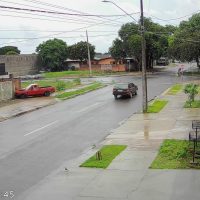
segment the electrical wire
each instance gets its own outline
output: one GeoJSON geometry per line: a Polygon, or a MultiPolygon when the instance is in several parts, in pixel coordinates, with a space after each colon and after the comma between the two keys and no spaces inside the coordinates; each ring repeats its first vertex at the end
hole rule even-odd
{"type": "MultiPolygon", "coordinates": [[[[114,34],[108,34],[94,35],[90,35],[90,39],[92,37],[99,37],[112,36],[118,34],[116,33],[114,34]]],[[[80,36],[82,35],[78,36],[59,36],[59,38],[81,38],[86,36],[80,36]]],[[[35,37],[27,38],[16,38],[12,37],[14,38],[0,38],[1,39],[31,39],[29,40],[35,39],[35,37]]]]}
{"type": "Polygon", "coordinates": [[[149,15],[152,17],[159,20],[164,21],[173,21],[185,18],[193,15],[199,12],[200,12],[200,10],[198,10],[194,12],[180,17],[168,19],[164,19],[157,17],[153,15],[149,15]]]}
{"type": "MultiPolygon", "coordinates": [[[[1,43],[0,46],[9,44],[18,43],[25,42],[31,40],[36,40],[46,38],[50,38],[61,35],[62,34],[66,33],[66,31],[62,31],[62,32],[57,33],[44,36],[33,38],[35,39],[27,39],[19,41],[14,41],[5,43],[1,43]]],[[[92,27],[100,25],[104,25],[104,23],[102,22],[98,23],[96,23],[91,25],[78,28],[71,30],[71,32],[80,30],[84,29],[85,30],[92,27]]]]}
{"type": "MultiPolygon", "coordinates": [[[[25,18],[35,19],[46,20],[55,21],[62,22],[66,23],[68,21],[72,21],[78,24],[83,24],[83,23],[87,24],[91,24],[95,22],[93,21],[84,20],[84,18],[81,23],[80,19],[75,19],[67,17],[68,18],[62,17],[56,17],[50,16],[39,14],[37,14],[37,16],[44,17],[46,18],[30,17],[29,16],[35,16],[34,14],[30,13],[16,11],[10,10],[12,11],[8,10],[8,11],[3,10],[3,12],[6,12],[13,13],[29,15],[27,18],[27,15],[25,18]],[[56,20],[58,19],[65,19],[63,20],[56,20]]],[[[119,25],[123,23],[123,22],[118,23],[114,22],[114,23],[107,22],[108,25],[119,25]]],[[[19,15],[14,15],[14,17],[23,17],[25,16],[19,15]]],[[[0,15],[6,16],[7,15],[1,14],[0,15]]],[[[104,22],[106,21],[102,21],[100,22],[104,22]]],[[[8,15],[11,16],[13,15],[8,15]]]]}
{"type": "MultiPolygon", "coordinates": [[[[27,30],[11,29],[0,29],[0,32],[65,32],[63,31],[67,32],[71,32],[72,31],[63,30],[35,30],[31,29],[27,30]]],[[[99,30],[101,31],[89,31],[92,32],[117,32],[115,31],[103,31],[99,30]]],[[[73,31],[74,32],[78,32],[83,33],[84,32],[85,34],[85,31],[73,31]]]]}
{"type": "MultiPolygon", "coordinates": [[[[72,13],[60,12],[56,11],[40,10],[36,9],[24,8],[17,7],[5,6],[0,5],[0,8],[5,9],[17,10],[24,11],[34,12],[41,13],[51,14],[62,15],[78,16],[85,17],[83,16],[89,17],[87,16],[96,17],[118,17],[125,16],[129,15],[132,16],[131,14],[121,15],[104,15],[88,14],[80,14],[72,13]]],[[[135,13],[138,14],[138,13],[139,12],[135,13]]]]}

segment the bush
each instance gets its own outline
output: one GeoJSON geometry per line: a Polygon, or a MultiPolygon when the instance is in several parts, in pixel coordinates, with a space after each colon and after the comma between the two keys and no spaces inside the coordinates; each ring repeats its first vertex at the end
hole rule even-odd
{"type": "Polygon", "coordinates": [[[81,83],[81,82],[80,78],[77,78],[73,80],[75,84],[76,83],[78,85],[82,84],[81,83]]]}
{"type": "Polygon", "coordinates": [[[62,81],[57,81],[56,86],[56,90],[59,91],[65,90],[66,86],[66,82],[62,81]]]}
{"type": "Polygon", "coordinates": [[[194,84],[187,84],[184,89],[184,93],[187,94],[188,94],[188,101],[190,102],[190,106],[192,102],[194,102],[195,97],[198,93],[198,85],[194,84]]]}

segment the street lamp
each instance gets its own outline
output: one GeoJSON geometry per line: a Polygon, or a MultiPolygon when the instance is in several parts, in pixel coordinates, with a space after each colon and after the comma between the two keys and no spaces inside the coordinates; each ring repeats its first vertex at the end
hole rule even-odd
{"type": "MultiPolygon", "coordinates": [[[[142,82],[143,98],[143,113],[146,113],[147,111],[148,106],[147,91],[147,86],[146,69],[146,44],[144,32],[144,23],[143,6],[143,0],[140,0],[141,17],[140,22],[141,20],[141,28],[142,46],[142,82]]],[[[126,14],[132,18],[133,20],[137,22],[132,16],[119,6],[115,3],[112,1],[107,0],[103,0],[102,2],[109,3],[111,3],[117,7],[121,10],[126,14]]]]}

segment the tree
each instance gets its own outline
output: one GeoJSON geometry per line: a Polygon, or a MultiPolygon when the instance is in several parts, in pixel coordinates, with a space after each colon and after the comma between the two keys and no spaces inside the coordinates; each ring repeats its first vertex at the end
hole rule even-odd
{"type": "MultiPolygon", "coordinates": [[[[20,49],[19,51],[18,47],[12,46],[3,46],[5,47],[1,47],[0,50],[0,55],[11,55],[11,54],[6,54],[9,52],[15,52],[16,54],[14,55],[18,54],[20,54],[20,49]]],[[[13,55],[15,54],[12,54],[13,55]]]]}
{"type": "Polygon", "coordinates": [[[18,53],[14,51],[9,51],[5,54],[8,55],[18,55],[18,53]]]}
{"type": "Polygon", "coordinates": [[[179,27],[175,32],[173,36],[171,36],[169,43],[169,52],[172,58],[178,59],[178,60],[190,62],[194,60],[196,61],[198,67],[200,68],[199,57],[200,59],[200,13],[196,14],[195,14],[187,21],[182,21],[179,26],[179,27]]]}
{"type": "MultiPolygon", "coordinates": [[[[77,59],[81,61],[86,61],[88,58],[88,51],[87,42],[82,41],[80,42],[79,42],[73,45],[69,46],[68,50],[69,52],[69,58],[72,59],[77,60],[77,59]]],[[[89,44],[90,55],[91,59],[93,59],[95,54],[95,47],[93,45],[89,44]]]]}
{"type": "Polygon", "coordinates": [[[119,39],[115,39],[113,42],[112,48],[111,46],[109,49],[110,54],[111,52],[112,57],[116,59],[116,60],[120,60],[125,58],[126,56],[125,48],[123,46],[123,42],[119,39]]]}
{"type": "Polygon", "coordinates": [[[47,70],[54,71],[58,71],[63,70],[64,66],[64,64],[63,64],[66,59],[68,55],[68,52],[67,45],[63,40],[57,39],[51,39],[53,40],[48,40],[39,45],[36,49],[36,52],[38,52],[39,56],[40,57],[42,66],[47,70]]]}
{"type": "MultiPolygon", "coordinates": [[[[119,31],[119,39],[114,40],[113,44],[110,48],[110,52],[112,56],[116,59],[120,58],[123,59],[125,55],[126,56],[135,58],[141,67],[142,61],[141,63],[142,55],[141,42],[142,40],[140,32],[140,27],[138,24],[132,23],[128,23],[123,25],[119,31]]],[[[147,69],[153,67],[153,60],[158,59],[162,56],[167,56],[169,31],[174,31],[175,28],[172,26],[167,26],[165,27],[153,22],[150,18],[145,18],[144,21],[145,29],[146,51],[146,59],[147,69]],[[164,34],[159,34],[159,33],[163,33],[164,34]]]]}

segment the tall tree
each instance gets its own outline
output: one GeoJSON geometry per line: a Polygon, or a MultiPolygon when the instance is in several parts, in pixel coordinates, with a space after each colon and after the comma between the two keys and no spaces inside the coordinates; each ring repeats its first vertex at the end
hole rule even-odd
{"type": "Polygon", "coordinates": [[[112,57],[116,59],[117,60],[124,59],[126,56],[126,54],[123,42],[119,39],[115,39],[113,42],[112,48],[111,46],[109,49],[110,54],[111,52],[112,57]]]}
{"type": "MultiPolygon", "coordinates": [[[[79,42],[73,45],[69,46],[68,50],[69,52],[69,58],[72,59],[76,60],[77,59],[81,61],[86,61],[88,58],[88,51],[87,42],[82,41],[80,42],[79,42]]],[[[93,45],[89,44],[90,55],[91,59],[93,59],[95,54],[95,47],[93,45]]]]}
{"type": "Polygon", "coordinates": [[[42,66],[47,70],[54,71],[58,71],[62,70],[64,66],[63,64],[66,59],[67,59],[68,53],[67,45],[63,40],[57,39],[51,39],[53,40],[48,40],[39,45],[36,49],[36,53],[37,51],[41,60],[42,66]]]}
{"type": "Polygon", "coordinates": [[[174,35],[169,38],[169,52],[172,58],[174,58],[182,61],[186,61],[190,62],[194,60],[196,61],[198,67],[200,68],[200,62],[199,64],[200,54],[200,13],[196,14],[195,14],[187,21],[182,21],[179,26],[179,28],[175,31],[174,35]]]}
{"type": "Polygon", "coordinates": [[[12,46],[3,46],[5,47],[1,47],[0,50],[0,55],[11,55],[11,54],[7,52],[13,52],[12,56],[13,55],[14,55],[14,51],[16,54],[15,55],[18,54],[20,54],[20,49],[19,51],[18,47],[12,46]]]}
{"type": "MultiPolygon", "coordinates": [[[[141,49],[141,40],[140,27],[138,24],[132,23],[128,23],[123,25],[119,31],[119,35],[120,39],[115,40],[110,48],[110,52],[112,56],[116,59],[120,58],[123,59],[125,55],[129,57],[134,57],[138,62],[141,67],[142,52],[141,49]]],[[[164,27],[158,24],[153,22],[150,18],[145,18],[144,23],[145,27],[146,51],[146,58],[147,68],[152,68],[153,66],[153,60],[160,58],[162,56],[166,56],[167,54],[168,42],[168,33],[170,29],[170,31],[174,28],[172,27],[164,27]],[[166,35],[163,35],[165,31],[166,35]]]]}

